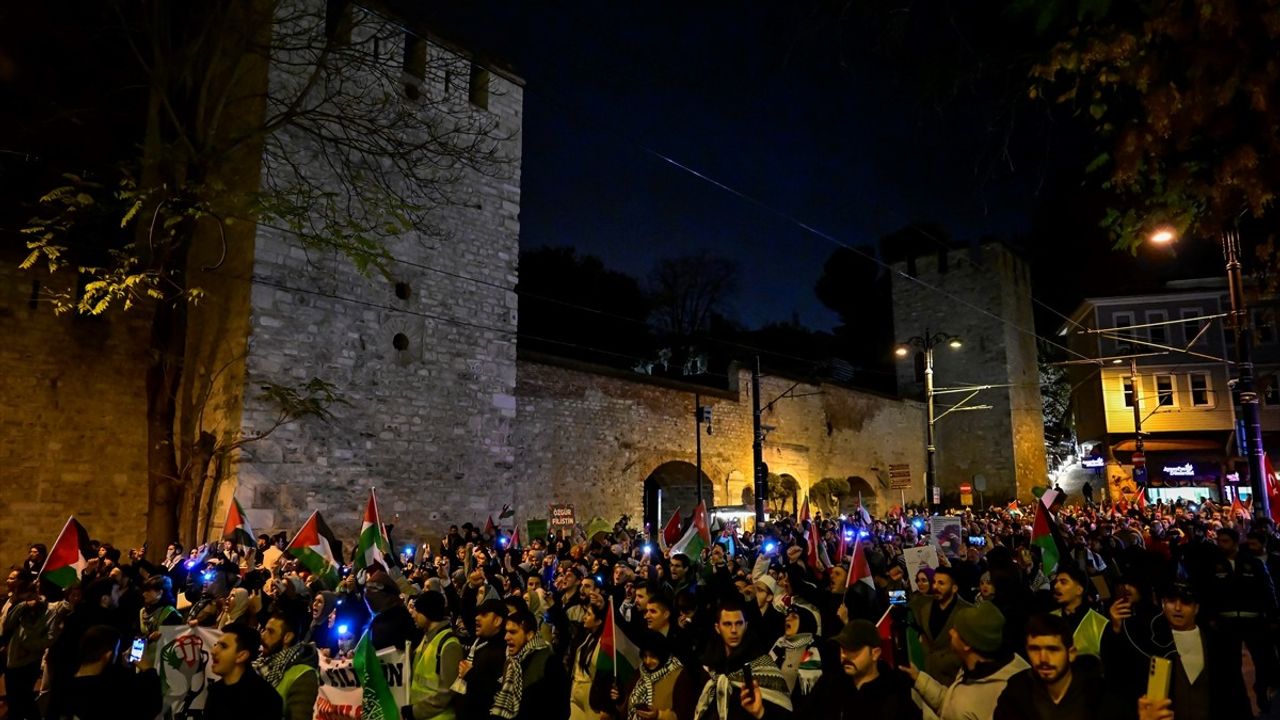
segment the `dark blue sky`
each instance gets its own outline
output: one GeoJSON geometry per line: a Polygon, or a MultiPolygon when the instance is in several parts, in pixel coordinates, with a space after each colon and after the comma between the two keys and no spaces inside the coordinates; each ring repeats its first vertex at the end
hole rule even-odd
{"type": "MultiPolygon", "coordinates": [[[[762,3],[697,8],[642,4],[480,3],[478,31],[484,44],[511,63],[526,80],[521,246],[570,245],[601,258],[610,266],[642,278],[658,258],[706,250],[737,259],[743,274],[735,304],[737,319],[751,326],[798,316],[809,327],[829,330],[838,320],[811,291],[834,244],[660,159],[661,154],[731,186],[846,243],[863,246],[912,221],[936,221],[959,240],[1027,233],[1040,169],[989,163],[980,150],[991,145],[993,112],[978,95],[953,97],[943,106],[922,98],[911,72],[873,52],[855,50],[872,30],[820,4],[762,3]],[[978,179],[994,166],[998,175],[985,182],[978,179]]],[[[968,38],[956,36],[938,45],[963,47],[968,38]]]]}

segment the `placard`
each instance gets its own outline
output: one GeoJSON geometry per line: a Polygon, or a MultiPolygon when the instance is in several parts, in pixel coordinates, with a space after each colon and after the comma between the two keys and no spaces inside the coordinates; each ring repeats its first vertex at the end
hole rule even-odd
{"type": "Polygon", "coordinates": [[[944,516],[930,516],[930,531],[934,541],[938,546],[941,552],[953,557],[960,553],[963,547],[961,534],[962,524],[960,517],[944,516]]]}
{"type": "Polygon", "coordinates": [[[903,556],[907,571],[907,579],[912,589],[916,588],[915,578],[919,571],[923,567],[936,568],[940,564],[936,550],[933,546],[904,548],[903,556]]]}
{"type": "MultiPolygon", "coordinates": [[[[319,658],[319,674],[320,684],[314,711],[314,720],[357,720],[362,717],[363,692],[350,657],[340,659],[327,657],[321,654],[319,658]]],[[[377,656],[382,665],[383,673],[393,697],[404,706],[408,704],[408,685],[411,681],[411,668],[408,662],[409,655],[401,648],[389,647],[378,651],[377,656]]]]}
{"type": "Polygon", "coordinates": [[[211,650],[222,635],[220,631],[210,628],[181,625],[162,627],[159,647],[153,650],[159,653],[156,666],[160,679],[166,712],[165,716],[174,720],[197,720],[203,717],[207,698],[208,687],[218,677],[212,672],[211,650]]]}
{"type": "Polygon", "coordinates": [[[545,540],[549,533],[548,519],[535,519],[527,521],[527,543],[535,539],[545,540]]]}
{"type": "Polygon", "coordinates": [[[574,506],[571,504],[553,504],[549,506],[549,522],[552,530],[572,530],[576,523],[574,511],[574,506]]]}

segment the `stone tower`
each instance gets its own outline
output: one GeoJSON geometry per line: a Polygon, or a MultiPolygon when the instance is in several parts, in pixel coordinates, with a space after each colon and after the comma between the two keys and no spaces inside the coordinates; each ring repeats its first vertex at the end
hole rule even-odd
{"type": "MultiPolygon", "coordinates": [[[[1001,243],[989,242],[976,247],[921,254],[894,263],[892,291],[895,338],[900,342],[929,331],[961,336],[964,347],[955,351],[942,344],[934,349],[934,384],[936,389],[976,385],[1007,386],[981,390],[968,405],[991,405],[990,409],[950,413],[936,422],[937,473],[945,504],[957,502],[960,483],[983,477],[986,481],[985,499],[991,502],[1031,498],[1030,489],[1047,481],[1042,409],[1032,306],[1030,271],[1028,265],[1001,243]],[[904,272],[921,282],[899,276],[904,272]]],[[[905,397],[923,397],[924,387],[911,357],[897,365],[898,390],[905,397]]],[[[968,393],[935,395],[935,416],[939,416],[968,393]]]]}

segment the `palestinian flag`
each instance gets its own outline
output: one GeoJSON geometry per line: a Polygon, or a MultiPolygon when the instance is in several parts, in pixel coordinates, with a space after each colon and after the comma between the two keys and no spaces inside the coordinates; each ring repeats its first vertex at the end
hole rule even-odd
{"type": "Polygon", "coordinates": [[[638,648],[617,625],[614,609],[614,600],[610,597],[604,626],[599,642],[596,671],[597,676],[605,676],[612,675],[619,687],[627,687],[640,668],[640,652],[638,648]]]}
{"type": "Polygon", "coordinates": [[[483,534],[487,537],[492,538],[497,536],[497,527],[494,522],[492,515],[490,515],[487,520],[486,526],[484,527],[483,534]]]}
{"type": "Polygon", "coordinates": [[[682,520],[678,507],[669,521],[658,535],[659,546],[664,556],[672,546],[680,540],[682,520]]]}
{"type": "Polygon", "coordinates": [[[45,562],[38,574],[39,578],[45,579],[64,589],[79,584],[81,572],[87,568],[88,559],[94,557],[87,530],[72,516],[65,525],[51,549],[45,562]]]}
{"type": "Polygon", "coordinates": [[[375,492],[371,489],[368,502],[363,516],[360,534],[358,540],[357,550],[353,565],[356,570],[365,570],[375,563],[382,565],[384,569],[390,569],[390,564],[387,559],[391,554],[389,542],[378,513],[375,492]]]}
{"type": "Polygon", "coordinates": [[[336,589],[340,581],[339,544],[317,510],[313,513],[287,547],[287,552],[298,560],[330,590],[336,589]]]}
{"type": "Polygon", "coordinates": [[[520,548],[521,544],[520,534],[518,524],[516,524],[509,542],[509,547],[513,549],[520,548]]]}
{"type": "Polygon", "coordinates": [[[683,554],[696,562],[700,557],[704,549],[709,547],[712,541],[704,502],[700,502],[696,508],[690,526],[683,536],[670,550],[670,555],[683,554]]]}
{"type": "Polygon", "coordinates": [[[807,553],[807,563],[815,572],[820,573],[829,567],[829,563],[824,562],[824,550],[825,542],[820,536],[820,529],[815,522],[810,522],[809,527],[805,534],[808,548],[807,553]]]}
{"type": "Polygon", "coordinates": [[[797,517],[797,523],[802,524],[811,519],[808,496],[806,498],[797,517]]]}
{"type": "Polygon", "coordinates": [[[222,539],[230,541],[241,548],[248,549],[256,549],[256,540],[253,532],[248,523],[247,515],[237,499],[233,497],[228,510],[228,515],[223,527],[222,539]]]}
{"type": "Polygon", "coordinates": [[[874,579],[859,538],[855,542],[851,556],[851,563],[847,577],[847,584],[846,591],[857,583],[865,583],[870,589],[875,590],[874,579]]]}
{"type": "Polygon", "coordinates": [[[356,645],[352,659],[353,668],[362,691],[361,717],[367,720],[398,720],[401,716],[400,707],[386,679],[382,664],[372,643],[370,630],[366,630],[356,645]]]}
{"type": "Polygon", "coordinates": [[[881,619],[875,624],[880,637],[882,653],[881,659],[891,667],[898,667],[895,656],[894,626],[890,608],[886,610],[881,619]]]}
{"type": "Polygon", "coordinates": [[[1055,525],[1049,514],[1048,509],[1041,503],[1037,503],[1032,532],[1031,543],[1041,548],[1042,554],[1042,569],[1047,577],[1057,568],[1061,555],[1056,537],[1057,533],[1055,525]]]}

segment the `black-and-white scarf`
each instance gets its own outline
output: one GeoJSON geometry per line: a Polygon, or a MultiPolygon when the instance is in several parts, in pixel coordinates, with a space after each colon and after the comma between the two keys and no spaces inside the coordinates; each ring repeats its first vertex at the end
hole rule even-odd
{"type": "Polygon", "coordinates": [[[676,657],[672,656],[664,664],[651,672],[642,668],[638,679],[628,699],[628,720],[637,720],[638,714],[636,708],[642,706],[652,706],[654,698],[654,689],[657,683],[669,674],[682,669],[684,667],[676,657]]]}
{"type": "MultiPolygon", "coordinates": [[[[698,700],[694,717],[700,719],[714,701],[718,717],[722,720],[729,717],[728,707],[731,691],[740,691],[743,685],[743,675],[741,667],[728,673],[717,673],[713,668],[707,667],[710,677],[698,700]]],[[[787,685],[779,668],[773,664],[771,655],[766,654],[758,657],[750,662],[755,682],[760,686],[762,699],[789,711],[793,710],[787,685]]]]}
{"type": "Polygon", "coordinates": [[[507,658],[499,690],[495,698],[491,711],[492,715],[511,720],[519,714],[523,691],[523,663],[533,651],[550,647],[540,636],[534,635],[519,652],[507,658]]]}
{"type": "Polygon", "coordinates": [[[307,647],[302,644],[298,644],[269,655],[258,658],[253,665],[254,670],[264,679],[274,687],[279,684],[288,668],[293,665],[301,654],[307,647]]]}
{"type": "Polygon", "coordinates": [[[776,641],[771,653],[784,678],[788,688],[794,689],[798,684],[802,694],[807,695],[816,685],[821,676],[822,669],[821,656],[811,633],[799,633],[789,637],[784,635],[776,641]]]}

